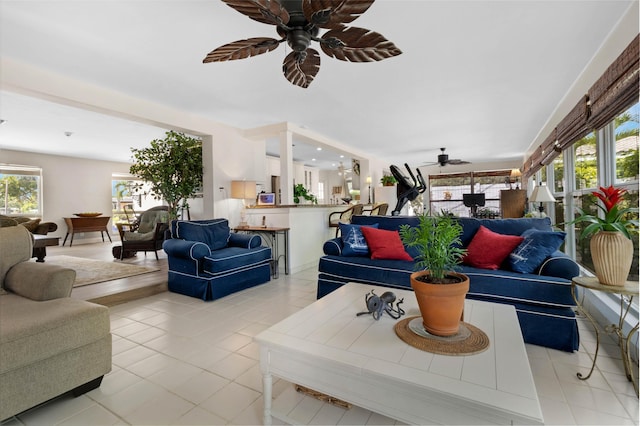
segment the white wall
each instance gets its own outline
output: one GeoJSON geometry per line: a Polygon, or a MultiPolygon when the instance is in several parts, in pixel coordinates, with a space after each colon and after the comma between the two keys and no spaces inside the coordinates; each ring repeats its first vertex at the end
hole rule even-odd
{"type": "MultiPolygon", "coordinates": [[[[203,138],[204,175],[203,188],[204,198],[191,203],[197,211],[192,211],[192,218],[229,217],[232,222],[239,220],[241,201],[229,198],[231,180],[240,179],[261,180],[265,172],[265,143],[245,138],[240,130],[220,123],[205,117],[195,115],[90,84],[6,58],[0,58],[0,88],[71,106],[191,134],[203,138]]],[[[3,154],[2,162],[10,162],[3,154]]],[[[128,166],[119,171],[128,172],[128,166]]]]}
{"type": "MultiPolygon", "coordinates": [[[[128,173],[130,164],[31,153],[7,150],[1,150],[0,155],[0,162],[38,167],[42,168],[43,201],[42,205],[43,221],[55,222],[59,227],[53,235],[64,238],[67,228],[63,217],[73,217],[73,213],[92,211],[101,212],[105,215],[111,215],[112,207],[112,198],[111,189],[112,173],[128,173]]],[[[78,235],[74,236],[74,242],[81,243],[84,238],[92,241],[101,240],[99,233],[89,233],[85,235],[78,235]]]]}
{"type": "MultiPolygon", "coordinates": [[[[111,181],[113,173],[128,173],[130,164],[6,150],[1,150],[0,155],[0,162],[39,167],[43,168],[43,220],[57,222],[58,230],[54,235],[64,238],[67,230],[63,218],[82,211],[99,211],[106,215],[111,213],[111,181]]],[[[263,175],[264,157],[255,156],[255,150],[260,148],[261,142],[245,140],[236,133],[222,131],[215,136],[211,147],[211,138],[205,138],[203,146],[204,168],[204,188],[210,188],[210,192],[205,192],[203,198],[189,200],[191,219],[201,219],[215,217],[228,217],[231,223],[239,223],[242,201],[230,198],[230,182],[237,179],[258,180],[263,175]]],[[[91,233],[85,237],[90,241],[95,241],[97,234],[91,233]]],[[[83,237],[79,235],[74,238],[74,242],[80,242],[83,237]]]]}
{"type": "MultiPolygon", "coordinates": [[[[220,217],[228,218],[231,225],[240,223],[240,215],[243,201],[230,198],[230,188],[232,180],[252,180],[261,184],[265,183],[266,159],[264,153],[266,148],[264,142],[245,139],[237,129],[225,128],[217,132],[212,136],[213,142],[212,158],[204,160],[205,177],[208,171],[212,173],[212,183],[210,187],[212,192],[213,206],[212,211],[204,211],[204,218],[220,217]]],[[[255,201],[247,200],[247,203],[255,204],[255,201]]]]}

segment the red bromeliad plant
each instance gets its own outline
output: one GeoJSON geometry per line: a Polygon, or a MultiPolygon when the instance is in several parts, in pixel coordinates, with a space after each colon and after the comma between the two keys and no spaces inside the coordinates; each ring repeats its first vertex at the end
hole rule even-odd
{"type": "Polygon", "coordinates": [[[601,200],[604,206],[598,204],[598,206],[604,213],[604,218],[593,215],[586,214],[582,209],[577,208],[579,215],[572,223],[586,222],[590,223],[582,232],[582,238],[585,238],[599,231],[620,232],[631,240],[631,234],[638,231],[638,220],[628,218],[629,214],[638,212],[638,208],[621,208],[620,203],[627,190],[610,186],[608,188],[600,187],[600,192],[593,192],[592,194],[601,200]]]}

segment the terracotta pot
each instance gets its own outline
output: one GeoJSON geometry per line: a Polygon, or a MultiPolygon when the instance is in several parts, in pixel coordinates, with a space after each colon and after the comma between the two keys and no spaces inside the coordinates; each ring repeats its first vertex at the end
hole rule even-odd
{"type": "Polygon", "coordinates": [[[633,243],[620,232],[600,231],[593,236],[590,243],[590,247],[596,275],[600,283],[607,285],[623,286],[627,279],[633,259],[633,243]]]}
{"type": "Polygon", "coordinates": [[[448,275],[459,277],[462,281],[459,283],[447,284],[432,284],[417,280],[416,277],[423,275],[428,275],[429,271],[414,272],[411,276],[411,285],[415,293],[416,297],[423,320],[423,325],[426,331],[437,336],[449,336],[457,334],[459,329],[459,324],[462,319],[463,314],[465,297],[469,289],[469,278],[464,274],[452,272],[448,272],[448,275]]]}

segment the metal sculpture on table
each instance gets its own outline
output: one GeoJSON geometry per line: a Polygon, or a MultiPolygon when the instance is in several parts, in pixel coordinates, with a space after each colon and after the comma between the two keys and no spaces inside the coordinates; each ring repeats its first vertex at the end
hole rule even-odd
{"type": "Polygon", "coordinates": [[[379,320],[385,311],[386,313],[394,319],[399,318],[406,313],[400,306],[403,302],[403,298],[396,303],[394,308],[393,304],[396,300],[396,296],[391,292],[386,292],[379,296],[374,293],[372,289],[371,292],[365,295],[365,302],[367,307],[367,311],[357,313],[357,316],[371,314],[375,320],[379,320]]]}

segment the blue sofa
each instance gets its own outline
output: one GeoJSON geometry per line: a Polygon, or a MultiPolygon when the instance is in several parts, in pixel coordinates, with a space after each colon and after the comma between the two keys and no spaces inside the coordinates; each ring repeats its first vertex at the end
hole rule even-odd
{"type": "Polygon", "coordinates": [[[261,246],[262,242],[260,236],[231,233],[227,219],[212,219],[192,221],[174,220],[171,224],[171,237],[165,240],[163,248],[168,257],[169,268],[168,277],[168,289],[173,292],[199,298],[205,301],[215,300],[235,292],[270,281],[271,248],[261,246]]]}
{"type": "MultiPolygon", "coordinates": [[[[461,264],[458,270],[470,277],[470,288],[467,298],[514,305],[516,309],[525,342],[571,352],[578,349],[579,341],[578,329],[573,308],[575,304],[571,294],[571,278],[579,275],[579,268],[576,262],[560,251],[554,251],[532,274],[512,271],[504,264],[497,270],[481,269],[461,264]]],[[[372,259],[367,256],[345,256],[343,252],[344,243],[340,237],[326,241],[323,248],[325,255],[320,259],[317,293],[318,299],[331,292],[348,282],[356,282],[368,285],[378,285],[394,288],[411,289],[409,276],[414,270],[414,262],[398,260],[372,259]]],[[[528,230],[552,231],[550,219],[491,219],[457,218],[463,227],[462,244],[466,249],[481,225],[496,233],[511,235],[521,235],[528,230]]],[[[379,229],[398,230],[401,224],[418,225],[418,217],[394,216],[353,216],[351,223],[358,225],[377,225],[379,229]]],[[[411,255],[411,248],[406,251],[411,255]]],[[[364,295],[368,289],[363,288],[364,295]]]]}

